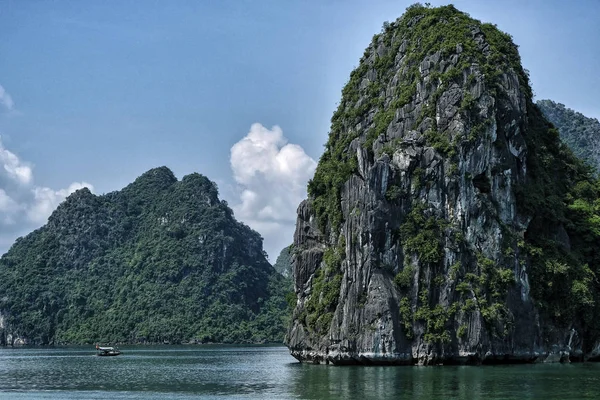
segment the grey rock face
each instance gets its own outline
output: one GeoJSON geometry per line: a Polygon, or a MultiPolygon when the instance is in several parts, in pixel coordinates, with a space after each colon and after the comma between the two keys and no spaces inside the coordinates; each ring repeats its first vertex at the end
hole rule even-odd
{"type": "MultiPolygon", "coordinates": [[[[365,146],[369,129],[375,125],[372,111],[357,125],[358,137],[347,148],[356,155],[358,168],[343,185],[340,198],[343,220],[339,230],[319,228],[311,198],[300,204],[294,241],[293,273],[297,303],[286,340],[292,355],[302,362],[344,364],[396,364],[487,363],[561,361],[583,356],[582,343],[576,328],[557,329],[541,317],[531,297],[526,256],[518,245],[531,219],[516,208],[515,187],[527,179],[526,161],[528,154],[524,138],[528,130],[526,98],[516,71],[507,68],[499,77],[499,89],[491,90],[481,66],[473,61],[466,67],[458,61],[464,49],[457,45],[453,52],[428,54],[419,64],[420,73],[415,92],[408,103],[398,108],[384,133],[374,140],[371,148],[365,146]],[[329,324],[323,330],[311,325],[309,303],[314,296],[325,296],[314,291],[319,271],[325,269],[324,253],[335,246],[341,249],[341,283],[329,324]],[[425,220],[442,221],[438,226],[440,249],[439,260],[429,261],[418,252],[406,250],[410,237],[402,236],[403,228],[418,205],[425,220]],[[495,295],[488,286],[468,281],[485,278],[502,271],[512,282],[506,289],[495,295]],[[455,154],[451,156],[427,136],[432,129],[448,140],[455,154]],[[461,69],[449,85],[437,77],[455,68],[461,69]],[[436,118],[422,117],[424,108],[434,105],[436,118]],[[404,271],[407,283],[403,288],[394,282],[395,277],[404,271]],[[493,265],[493,271],[488,273],[485,266],[493,265]]],[[[403,53],[409,48],[406,40],[393,40],[391,46],[399,45],[399,51],[393,66],[395,75],[381,90],[384,105],[392,102],[409,64],[403,53]]],[[[380,39],[369,48],[367,80],[376,76],[376,58],[389,51],[380,39]]],[[[485,36],[477,27],[471,33],[481,52],[490,52],[485,36]]],[[[367,93],[363,90],[356,104],[368,102],[367,93]]],[[[600,353],[597,345],[589,357],[600,353]]],[[[414,235],[427,229],[423,224],[414,235]]],[[[413,18],[408,25],[419,23],[413,18]]]]}
{"type": "Polygon", "coordinates": [[[0,346],[18,346],[25,345],[29,343],[28,339],[17,334],[13,332],[7,321],[7,316],[0,312],[0,346]]]}

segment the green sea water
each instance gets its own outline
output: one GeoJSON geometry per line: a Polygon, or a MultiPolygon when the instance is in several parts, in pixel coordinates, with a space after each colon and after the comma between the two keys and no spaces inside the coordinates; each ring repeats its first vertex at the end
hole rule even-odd
{"type": "Polygon", "coordinates": [[[291,357],[284,346],[208,346],[152,346],[122,347],[123,355],[116,357],[96,357],[93,347],[43,348],[0,348],[0,399],[206,399],[227,398],[250,399],[529,399],[600,399],[600,363],[575,364],[491,366],[389,367],[340,367],[300,364],[291,357]]]}

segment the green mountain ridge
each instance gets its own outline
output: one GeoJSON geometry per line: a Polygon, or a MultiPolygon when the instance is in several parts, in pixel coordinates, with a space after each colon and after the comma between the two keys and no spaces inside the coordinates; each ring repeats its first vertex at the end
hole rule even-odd
{"type": "Polygon", "coordinates": [[[600,170],[600,122],[595,118],[590,118],[565,106],[566,105],[549,100],[539,100],[536,103],[546,118],[558,129],[561,138],[573,151],[576,155],[590,163],[597,171],[600,170]]]}
{"type": "Polygon", "coordinates": [[[286,316],[285,281],[266,260],[259,234],[236,220],[226,202],[219,200],[217,186],[203,175],[193,173],[179,181],[167,167],[149,170],[122,190],[98,196],[84,188],[72,194],[53,212],[45,226],[18,240],[0,260],[0,343],[11,343],[18,339],[35,344],[111,342],[171,342],[224,342],[228,343],[281,342],[286,316]]]}

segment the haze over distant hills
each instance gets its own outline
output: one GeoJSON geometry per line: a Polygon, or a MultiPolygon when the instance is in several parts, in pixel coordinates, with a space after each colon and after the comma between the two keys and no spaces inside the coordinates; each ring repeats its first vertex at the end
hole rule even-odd
{"type": "Polygon", "coordinates": [[[560,103],[557,103],[551,100],[540,100],[536,103],[540,108],[546,118],[556,126],[559,131],[561,139],[572,149],[577,156],[586,160],[597,169],[600,170],[600,122],[595,118],[589,118],[580,113],[573,110],[560,103]]]}

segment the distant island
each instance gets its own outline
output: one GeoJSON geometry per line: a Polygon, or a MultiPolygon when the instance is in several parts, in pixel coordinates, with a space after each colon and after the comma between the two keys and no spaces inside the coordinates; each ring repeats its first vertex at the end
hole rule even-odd
{"type": "Polygon", "coordinates": [[[50,217],[45,226],[18,240],[0,260],[0,344],[165,343],[256,343],[282,342],[288,314],[285,296],[290,283],[266,261],[260,234],[236,220],[226,202],[219,200],[216,185],[201,174],[191,174],[178,181],[167,167],[149,170],[122,190],[98,196],[84,188],[69,196],[50,217]]]}
{"type": "Polygon", "coordinates": [[[550,121],[558,129],[562,141],[568,145],[578,157],[587,161],[600,172],[600,122],[595,118],[589,118],[580,113],[573,110],[560,103],[557,103],[551,100],[539,100],[536,103],[548,121],[550,121]]]}

